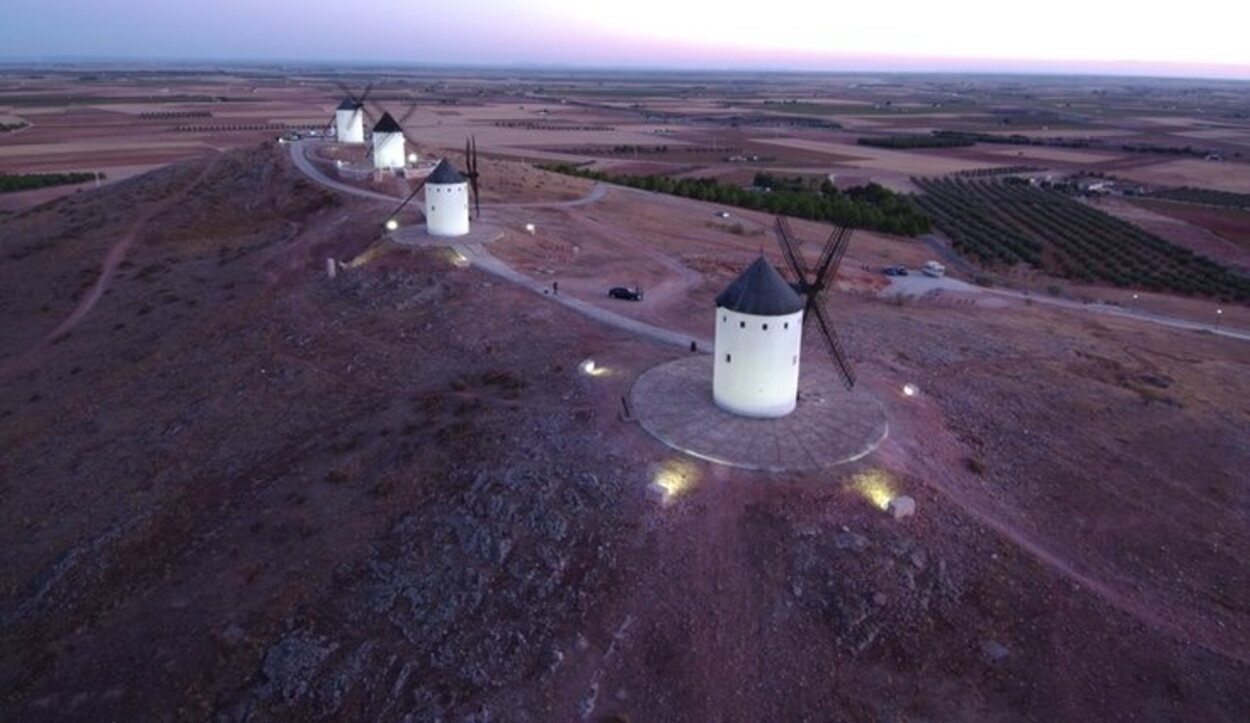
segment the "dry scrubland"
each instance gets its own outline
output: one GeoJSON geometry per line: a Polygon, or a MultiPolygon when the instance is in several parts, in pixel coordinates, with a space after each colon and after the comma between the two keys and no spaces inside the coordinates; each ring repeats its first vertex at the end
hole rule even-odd
{"type": "MultiPolygon", "coordinates": [[[[917,240],[858,233],[829,311],[892,425],[889,441],[874,455],[851,466],[803,475],[760,475],[694,462],[659,445],[618,413],[636,375],[681,353],[599,324],[434,250],[397,249],[376,237],[385,205],[319,189],[291,166],[285,147],[220,132],[219,144],[241,149],[211,153],[0,217],[0,718],[233,720],[404,719],[410,720],[1245,719],[1250,672],[1250,545],[1242,470],[1250,468],[1250,359],[1243,341],[1070,310],[951,294],[889,302],[874,295],[887,262],[918,265],[935,252],[917,240]],[[919,514],[896,524],[868,501],[871,489],[912,495],[919,514]],[[324,257],[373,259],[331,281],[324,257]],[[687,487],[670,499],[656,493],[656,476],[676,474],[687,487]],[[586,377],[578,364],[593,357],[607,373],[586,377]],[[906,381],[923,392],[915,399],[896,392],[906,381]]],[[[707,335],[711,299],[762,248],[774,253],[765,215],[737,210],[718,220],[715,205],[613,188],[601,200],[578,207],[484,207],[484,219],[508,230],[490,251],[531,276],[559,281],[561,291],[671,329],[707,335]],[[643,304],[609,303],[603,291],[622,283],[647,289],[643,304]]],[[[535,81],[524,99],[503,77],[424,77],[383,90],[422,96],[454,151],[466,131],[478,132],[489,202],[565,201],[589,193],[589,183],[521,165],[526,153],[497,119],[613,125],[617,131],[564,131],[560,148],[580,145],[579,133],[637,133],[629,124],[656,124],[630,105],[669,112],[872,120],[879,128],[905,128],[928,114],[989,117],[1019,98],[1013,88],[952,82],[946,91],[982,99],[965,111],[932,107],[933,82],[876,86],[866,78],[828,80],[823,102],[765,105],[767,93],[725,102],[680,96],[647,82],[535,81]]],[[[747,165],[867,174],[883,183],[909,175],[845,164],[808,144],[833,144],[862,159],[909,157],[972,168],[1005,161],[979,148],[887,153],[854,145],[846,130],[769,131],[671,122],[693,144],[772,149],[773,159],[747,165]]],[[[212,79],[213,94],[297,106],[317,88],[241,77],[212,79]]],[[[1189,225],[1169,241],[1209,245],[1232,233],[1228,216],[1147,206],[1153,215],[1189,225]]],[[[1048,104],[1089,102],[1087,81],[1039,81],[1030,91],[1048,104]]],[[[1215,120],[1117,115],[1120,132],[1175,127],[1179,133],[1215,120]]],[[[36,105],[0,111],[34,119],[37,125],[0,141],[4,169],[21,168],[20,136],[39,130],[36,105]]],[[[646,160],[682,172],[740,170],[714,156],[646,160]]],[[[795,222],[810,258],[830,229],[814,222],[795,222]]],[[[776,99],[821,91],[804,79],[768,83],[776,99]]],[[[1200,304],[1149,293],[1141,303],[1176,310],[1200,304]]],[[[1217,87],[1203,99],[1208,108],[1237,101],[1217,87]]],[[[1100,101],[1105,110],[1141,101],[1128,93],[1100,101]]],[[[130,79],[107,87],[119,95],[139,95],[130,79]]],[[[66,118],[95,103],[62,105],[66,118]]]]}

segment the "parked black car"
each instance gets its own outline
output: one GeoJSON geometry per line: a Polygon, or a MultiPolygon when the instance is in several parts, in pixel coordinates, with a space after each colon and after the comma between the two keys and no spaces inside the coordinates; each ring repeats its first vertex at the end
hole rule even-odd
{"type": "Polygon", "coordinates": [[[632,289],[625,287],[613,287],[608,292],[609,298],[634,301],[641,301],[643,298],[643,293],[640,287],[635,287],[632,289]]]}
{"type": "Polygon", "coordinates": [[[905,266],[891,266],[883,268],[883,273],[888,276],[907,276],[910,274],[905,266]]]}

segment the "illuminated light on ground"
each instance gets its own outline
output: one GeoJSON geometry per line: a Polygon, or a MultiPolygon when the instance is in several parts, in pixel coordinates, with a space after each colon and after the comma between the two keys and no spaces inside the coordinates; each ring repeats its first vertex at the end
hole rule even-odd
{"type": "Polygon", "coordinates": [[[466,268],[471,265],[469,259],[463,255],[459,250],[452,250],[451,254],[452,256],[452,264],[458,268],[466,268]]]}
{"type": "Polygon", "coordinates": [[[667,506],[692,490],[697,481],[697,469],[694,464],[686,460],[678,459],[672,459],[661,463],[657,469],[652,485],[659,492],[662,505],[667,506]]]}
{"type": "Polygon", "coordinates": [[[394,219],[390,219],[386,222],[385,226],[388,231],[394,231],[398,229],[399,223],[394,219]]]}
{"type": "Polygon", "coordinates": [[[536,232],[536,228],[535,224],[531,223],[527,223],[524,228],[527,234],[534,235],[536,232]]]}
{"type": "Polygon", "coordinates": [[[341,160],[336,160],[335,163],[337,168],[341,168],[344,166],[344,162],[340,159],[341,160]]]}
{"type": "Polygon", "coordinates": [[[919,393],[919,389],[916,385],[911,383],[903,384],[902,390],[903,394],[908,397],[914,397],[919,393]]]}
{"type": "Polygon", "coordinates": [[[365,265],[384,252],[383,246],[375,245],[366,250],[345,264],[346,268],[356,268],[365,265]]]}
{"type": "Polygon", "coordinates": [[[600,365],[592,359],[588,359],[579,364],[579,369],[583,374],[594,377],[604,376],[610,373],[610,370],[600,365]]]}
{"type": "Polygon", "coordinates": [[[888,473],[881,470],[871,470],[855,475],[852,479],[852,486],[863,497],[876,507],[884,511],[888,509],[890,502],[895,496],[888,473]]]}
{"type": "Polygon", "coordinates": [[[408,162],[415,164],[418,160],[418,155],[415,153],[410,153],[407,158],[408,162]]]}

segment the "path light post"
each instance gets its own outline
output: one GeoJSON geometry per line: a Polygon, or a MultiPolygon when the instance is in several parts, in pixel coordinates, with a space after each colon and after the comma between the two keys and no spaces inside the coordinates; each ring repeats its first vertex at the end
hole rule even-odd
{"type": "Polygon", "coordinates": [[[1222,312],[1223,312],[1222,308],[1216,308],[1216,327],[1219,328],[1222,317],[1222,312]]]}

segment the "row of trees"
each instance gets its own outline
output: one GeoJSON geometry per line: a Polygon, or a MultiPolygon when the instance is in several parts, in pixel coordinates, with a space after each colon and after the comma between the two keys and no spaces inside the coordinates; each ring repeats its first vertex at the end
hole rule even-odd
{"type": "Polygon", "coordinates": [[[955,176],[974,178],[981,178],[997,176],[1008,176],[1016,174],[1031,173],[1043,170],[1040,166],[1024,165],[1014,165],[1003,167],[992,167],[976,169],[967,169],[954,172],[955,176]]]}
{"type": "Polygon", "coordinates": [[[189,111],[163,111],[143,112],[139,114],[140,119],[151,120],[186,118],[195,118],[212,117],[213,113],[209,111],[197,110],[189,111]]]}
{"type": "Polygon", "coordinates": [[[757,174],[754,187],[746,188],[709,178],[676,178],[660,175],[623,175],[593,171],[568,164],[542,166],[547,170],[640,189],[777,214],[833,223],[898,235],[911,236],[930,231],[930,221],[906,198],[874,183],[840,192],[828,180],[818,183],[813,180],[798,178],[782,179],[765,174],[757,174]]]}
{"type": "Polygon", "coordinates": [[[912,149],[966,147],[974,146],[976,141],[960,137],[918,134],[858,137],[857,144],[864,146],[903,150],[912,149]]]}
{"type": "Polygon", "coordinates": [[[1189,187],[1181,187],[1157,191],[1150,195],[1161,199],[1224,207],[1250,209],[1250,194],[1238,193],[1218,190],[1189,187]]]}
{"type": "Polygon", "coordinates": [[[224,124],[202,125],[181,125],[174,128],[174,132],[233,132],[256,131],[275,131],[294,130],[306,127],[283,123],[256,123],[252,124],[224,124]]]}
{"type": "Polygon", "coordinates": [[[1096,138],[1073,138],[1028,136],[1020,134],[1000,135],[986,133],[962,131],[937,130],[932,133],[936,137],[980,143],[1039,146],[1084,149],[1118,150],[1137,153],[1148,153],[1189,156],[1203,158],[1216,152],[1209,149],[1197,148],[1193,146],[1170,146],[1148,143],[1112,143],[1096,138]]]}
{"type": "MultiPolygon", "coordinates": [[[[74,172],[68,173],[0,174],[0,193],[17,192],[55,186],[78,184],[94,180],[97,176],[93,173],[74,172]]],[[[105,177],[102,172],[99,177],[105,177]]]]}
{"type": "Polygon", "coordinates": [[[1250,279],[1186,248],[1171,243],[1140,228],[1081,203],[1060,192],[1021,184],[948,178],[944,179],[912,179],[924,193],[917,202],[935,218],[936,224],[951,237],[956,249],[988,265],[1025,263],[1062,277],[1088,282],[1104,282],[1118,286],[1210,296],[1227,300],[1250,301],[1250,279]]]}

